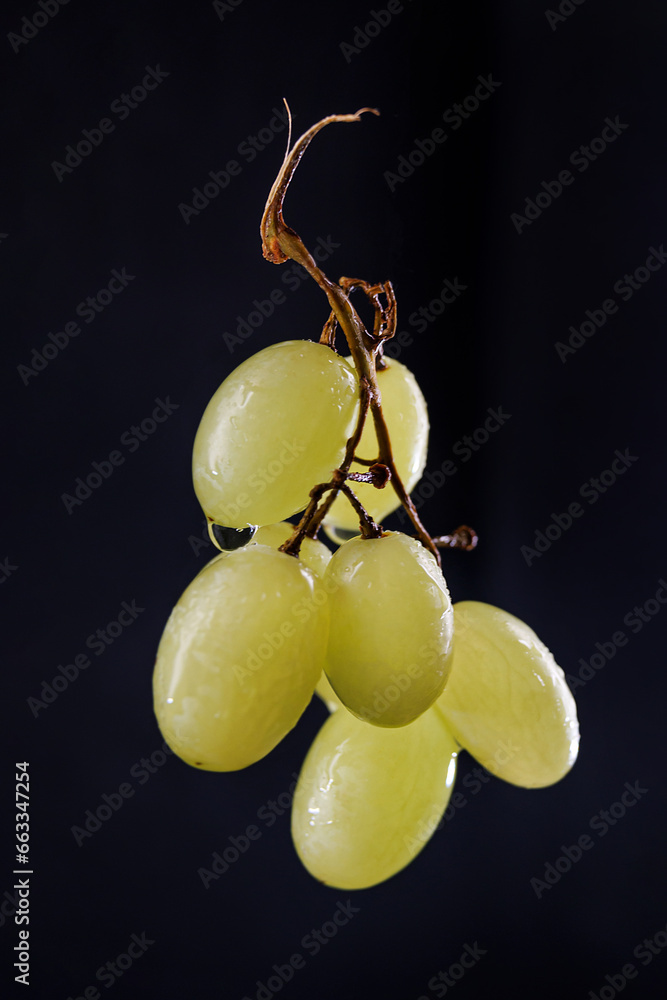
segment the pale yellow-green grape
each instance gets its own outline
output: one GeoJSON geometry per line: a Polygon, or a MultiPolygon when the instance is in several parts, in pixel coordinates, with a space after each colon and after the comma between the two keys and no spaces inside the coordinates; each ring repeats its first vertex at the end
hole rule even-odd
{"type": "Polygon", "coordinates": [[[292,836],[299,857],[309,872],[324,884],[341,889],[365,889],[389,878],[405,867],[424,846],[440,822],[448,802],[455,778],[457,745],[435,707],[408,726],[391,730],[367,725],[342,709],[333,713],[320,730],[307,755],[296,788],[292,808],[292,836]]]}
{"type": "Polygon", "coordinates": [[[237,528],[275,523],[305,508],[312,487],[331,478],[331,473],[343,460],[346,443],[354,428],[358,409],[358,378],[346,361],[324,345],[307,341],[288,341],[269,346],[246,360],[226,378],[211,399],[200,422],[193,448],[193,478],[195,491],[205,514],[219,524],[237,528]]]}
{"type": "Polygon", "coordinates": [[[547,648],[526,624],[501,609],[481,602],[465,601],[454,605],[454,648],[451,674],[437,705],[455,738],[475,759],[494,775],[516,785],[533,788],[551,785],[568,773],[578,755],[579,730],[575,703],[562,671],[547,648]]]}
{"type": "MultiPolygon", "coordinates": [[[[426,462],[429,426],[428,414],[425,400],[414,376],[406,366],[391,358],[386,358],[387,367],[377,372],[378,385],[381,393],[383,414],[389,431],[396,468],[408,493],[412,490],[421,476],[426,462]]],[[[369,514],[379,523],[401,504],[390,482],[381,491],[370,484],[351,482],[350,485],[369,514]]],[[[325,531],[339,545],[341,539],[335,529],[358,532],[358,517],[346,497],[338,495],[325,519],[325,531]]],[[[378,445],[372,415],[369,410],[356,454],[363,458],[373,460],[378,458],[378,445]]],[[[365,466],[354,463],[350,469],[359,472],[367,471],[365,466]]]]}
{"type": "Polygon", "coordinates": [[[169,618],[158,649],[153,685],[155,711],[162,734],[173,751],[191,765],[214,771],[233,771],[249,765],[265,756],[292,729],[309,702],[323,667],[328,621],[326,602],[314,602],[315,577],[298,559],[262,545],[252,545],[215,557],[185,590],[169,618]]]}
{"type": "MultiPolygon", "coordinates": [[[[300,560],[319,578],[323,577],[332,555],[331,551],[319,540],[306,537],[301,542],[299,556],[300,560]]],[[[256,543],[269,546],[277,549],[290,538],[294,530],[295,526],[287,522],[280,522],[259,527],[250,544],[256,543]]]]}
{"type": "Polygon", "coordinates": [[[391,532],[374,539],[353,538],[334,553],[324,579],[324,587],[329,597],[330,629],[325,670],[335,692],[345,706],[359,718],[379,726],[402,726],[411,722],[432,705],[444,687],[450,667],[453,621],[452,607],[445,580],[434,558],[418,541],[401,533],[391,532]]]}
{"type": "Polygon", "coordinates": [[[320,677],[315,688],[315,693],[324,703],[331,713],[343,705],[331,686],[325,673],[323,672],[320,677]]]}

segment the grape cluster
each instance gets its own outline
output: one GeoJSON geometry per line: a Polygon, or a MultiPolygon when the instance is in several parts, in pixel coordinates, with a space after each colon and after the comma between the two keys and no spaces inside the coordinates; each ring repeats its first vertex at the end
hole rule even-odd
{"type": "Polygon", "coordinates": [[[436,541],[427,534],[407,496],[424,470],[429,427],[426,403],[412,373],[396,360],[383,357],[382,346],[396,328],[392,288],[343,279],[336,286],[321,274],[296,235],[282,223],[282,198],[300,155],[315,131],[332,120],[357,120],[358,115],[326,118],[296,143],[272,191],[263,222],[264,254],[279,264],[289,256],[306,265],[328,296],[333,309],[319,342],[286,340],[258,352],[233,371],[214,394],[202,417],[193,449],[193,484],[220,553],[194,578],[172,611],[159,646],[154,675],[154,705],[160,729],[171,749],[189,765],[213,771],[236,771],[264,758],[293,728],[316,692],[331,710],[303,764],[292,805],[292,836],[298,855],[309,872],[327,885],[347,890],[372,886],[401,871],[426,843],[444,814],[454,785],[458,755],[463,748],[493,774],[520,787],[543,787],[558,781],[575,762],[579,739],[575,703],[552,654],[527,625],[498,608],[471,600],[452,605],[436,543],[471,548],[472,529],[436,541]],[[362,288],[377,309],[373,334],[365,330],[348,297],[354,288],[362,288]],[[383,530],[380,522],[403,503],[417,534],[383,530]],[[334,349],[337,324],[343,329],[353,355],[344,360],[334,349]],[[337,547],[334,553],[316,537],[321,526],[337,547]],[[285,520],[301,513],[298,525],[285,520]]]}

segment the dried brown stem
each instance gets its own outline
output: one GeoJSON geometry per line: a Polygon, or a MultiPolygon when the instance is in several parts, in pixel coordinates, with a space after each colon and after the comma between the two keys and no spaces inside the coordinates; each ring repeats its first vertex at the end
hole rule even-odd
{"type": "Polygon", "coordinates": [[[345,494],[359,517],[359,522],[361,535],[365,538],[379,538],[382,534],[382,527],[378,525],[366,511],[356,495],[346,483],[343,483],[339,489],[345,494]]]}
{"type": "Polygon", "coordinates": [[[365,107],[353,114],[331,115],[319,121],[304,133],[295,143],[291,150],[287,150],[282,166],[269,194],[260,227],[264,257],[273,263],[283,263],[292,255],[285,250],[280,235],[294,232],[283,222],[282,205],[286,191],[303,154],[314,137],[321,129],[332,123],[357,122],[365,111],[379,116],[379,110],[365,107]]]}
{"type": "MultiPolygon", "coordinates": [[[[286,225],[283,216],[283,202],[289,184],[305,150],[314,136],[325,126],[332,123],[358,121],[361,114],[367,111],[378,114],[376,109],[365,108],[352,115],[332,115],[315,124],[296,141],[291,151],[287,151],[283,164],[269,195],[260,227],[264,257],[274,263],[282,263],[290,258],[304,267],[326,294],[333,312],[346,337],[360,381],[364,378],[368,384],[369,404],[373,417],[379,448],[378,460],[390,470],[392,485],[409,516],[422,543],[440,563],[439,552],[420,520],[416,510],[403,485],[394,463],[390,439],[381,406],[381,395],[377,382],[375,358],[379,345],[377,337],[368,333],[343,287],[333,282],[322,272],[296,232],[286,225]]],[[[298,551],[301,537],[314,531],[305,519],[312,505],[309,504],[300,525],[292,539],[287,542],[284,551],[298,551]]],[[[395,300],[391,289],[385,325],[395,323],[395,300]]],[[[385,286],[370,286],[363,282],[349,278],[356,287],[379,289],[385,286]]],[[[348,490],[333,481],[323,489],[342,489],[347,495],[348,490]]],[[[318,528],[324,513],[318,517],[313,513],[314,522],[318,528]]],[[[325,502],[327,511],[333,501],[329,496],[325,502]]]]}
{"type": "Polygon", "coordinates": [[[364,292],[374,308],[374,327],[372,336],[376,343],[376,353],[381,341],[392,339],[396,330],[397,305],[392,283],[388,280],[382,284],[372,285],[362,279],[340,277],[339,284],[347,293],[359,288],[364,292]],[[387,301],[384,307],[380,301],[381,294],[385,296],[387,301]]]}
{"type": "Polygon", "coordinates": [[[325,323],[320,338],[319,343],[327,346],[334,350],[335,350],[335,336],[337,328],[337,321],[335,315],[332,310],[329,317],[325,323]]]}
{"type": "Polygon", "coordinates": [[[362,482],[370,484],[379,489],[384,489],[391,478],[391,473],[387,466],[380,463],[373,463],[370,467],[368,473],[360,473],[348,472],[346,478],[358,482],[362,482]]]}
{"type": "Polygon", "coordinates": [[[440,548],[459,549],[465,551],[471,551],[475,549],[478,543],[478,535],[474,529],[466,525],[461,525],[452,534],[434,537],[433,540],[434,544],[440,548]]]}

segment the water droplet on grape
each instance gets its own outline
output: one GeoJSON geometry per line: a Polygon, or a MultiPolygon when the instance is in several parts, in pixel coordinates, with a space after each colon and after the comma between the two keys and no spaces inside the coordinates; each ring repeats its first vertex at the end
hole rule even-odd
{"type": "Polygon", "coordinates": [[[222,551],[228,551],[240,548],[247,544],[253,538],[258,526],[250,525],[245,528],[238,529],[217,524],[212,522],[208,524],[209,535],[216,547],[222,551]]]}

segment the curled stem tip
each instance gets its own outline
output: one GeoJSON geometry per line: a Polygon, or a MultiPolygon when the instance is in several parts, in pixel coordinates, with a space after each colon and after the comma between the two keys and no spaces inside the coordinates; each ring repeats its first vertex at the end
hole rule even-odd
{"type": "Polygon", "coordinates": [[[288,258],[281,248],[278,239],[279,229],[291,231],[285,225],[282,218],[282,205],[286,191],[303,154],[313,138],[321,129],[330,124],[340,122],[358,122],[363,113],[381,114],[378,109],[365,107],[352,114],[334,114],[320,120],[299,137],[290,151],[289,142],[291,135],[291,116],[287,100],[283,99],[288,112],[289,128],[288,146],[281,168],[268,196],[260,227],[263,255],[269,261],[277,264],[285,262],[288,258]]]}
{"type": "Polygon", "coordinates": [[[439,548],[459,549],[465,551],[471,551],[475,549],[478,543],[478,535],[474,529],[466,525],[462,525],[449,535],[438,536],[433,538],[434,544],[439,548]]]}

